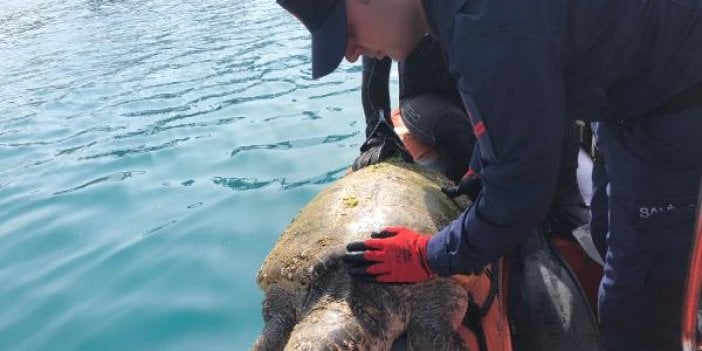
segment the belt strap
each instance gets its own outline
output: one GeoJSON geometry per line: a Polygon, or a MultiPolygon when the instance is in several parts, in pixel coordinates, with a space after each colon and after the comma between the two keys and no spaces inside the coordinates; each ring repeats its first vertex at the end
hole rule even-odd
{"type": "Polygon", "coordinates": [[[479,351],[488,351],[487,337],[483,325],[483,319],[487,314],[499,292],[500,271],[501,267],[498,261],[491,264],[489,270],[485,270],[485,274],[489,278],[490,284],[488,295],[485,299],[482,306],[478,305],[472,293],[469,294],[469,300],[468,309],[463,321],[463,325],[473,331],[476,337],[478,343],[479,351]]]}
{"type": "Polygon", "coordinates": [[[702,81],[698,81],[682,92],[674,96],[647,115],[660,115],[683,110],[694,107],[702,106],[702,81]]]}

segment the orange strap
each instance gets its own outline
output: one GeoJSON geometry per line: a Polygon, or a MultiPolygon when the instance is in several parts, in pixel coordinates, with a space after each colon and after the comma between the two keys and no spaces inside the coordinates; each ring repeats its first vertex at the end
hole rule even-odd
{"type": "MultiPolygon", "coordinates": [[[[500,279],[496,281],[498,294],[492,302],[486,313],[482,318],[482,328],[484,333],[485,345],[489,351],[512,351],[511,336],[511,332],[507,315],[507,310],[506,306],[507,299],[505,286],[507,269],[501,258],[496,265],[496,269],[500,272],[500,279]]],[[[476,277],[456,276],[452,277],[459,281],[472,296],[478,306],[483,306],[489,297],[491,288],[491,280],[489,271],[485,270],[483,273],[476,277]]],[[[475,333],[462,324],[457,331],[464,340],[465,345],[471,350],[480,350],[478,337],[475,333]]]]}

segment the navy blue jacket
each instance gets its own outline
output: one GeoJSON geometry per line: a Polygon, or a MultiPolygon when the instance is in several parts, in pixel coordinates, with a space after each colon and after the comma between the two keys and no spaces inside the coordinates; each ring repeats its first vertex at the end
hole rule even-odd
{"type": "Polygon", "coordinates": [[[432,31],[447,54],[450,72],[456,77],[460,93],[478,138],[477,167],[484,186],[474,205],[429,241],[428,256],[430,267],[440,275],[474,271],[481,268],[517,245],[545,218],[555,191],[566,123],[576,119],[615,122],[643,116],[702,78],[702,0],[424,0],[424,8],[432,31]]]}

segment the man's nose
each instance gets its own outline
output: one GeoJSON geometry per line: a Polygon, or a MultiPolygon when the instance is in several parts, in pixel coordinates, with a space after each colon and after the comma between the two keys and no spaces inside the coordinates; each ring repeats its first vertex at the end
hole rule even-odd
{"type": "Polygon", "coordinates": [[[352,38],[348,38],[347,43],[345,54],[345,57],[348,62],[352,63],[356,62],[361,53],[360,52],[360,48],[355,42],[352,38]]]}

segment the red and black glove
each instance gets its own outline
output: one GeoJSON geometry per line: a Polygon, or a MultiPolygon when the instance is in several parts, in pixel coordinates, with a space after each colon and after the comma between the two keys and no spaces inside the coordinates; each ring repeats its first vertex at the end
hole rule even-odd
{"type": "Polygon", "coordinates": [[[414,283],[424,281],[435,275],[430,269],[427,260],[427,246],[430,236],[426,236],[404,227],[386,227],[382,232],[371,234],[372,239],[358,242],[352,242],[347,245],[347,252],[342,259],[349,264],[349,274],[367,280],[378,282],[403,283],[414,283]]]}

